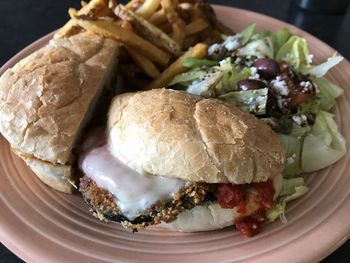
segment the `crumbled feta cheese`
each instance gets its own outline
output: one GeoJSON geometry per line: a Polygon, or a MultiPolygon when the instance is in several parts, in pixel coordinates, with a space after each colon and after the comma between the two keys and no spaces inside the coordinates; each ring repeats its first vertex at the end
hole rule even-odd
{"type": "Polygon", "coordinates": [[[208,54],[209,56],[215,54],[220,53],[220,52],[222,48],[220,44],[216,43],[212,45],[208,48],[208,54]]]}
{"type": "Polygon", "coordinates": [[[306,93],[310,92],[312,88],[312,85],[310,81],[301,81],[299,84],[301,88],[301,92],[306,93]]]}
{"type": "Polygon", "coordinates": [[[277,76],[276,79],[272,80],[271,83],[273,88],[277,93],[278,94],[284,96],[288,96],[289,92],[288,86],[287,85],[285,81],[279,76],[277,76]]]}
{"type": "Polygon", "coordinates": [[[312,63],[314,56],[313,54],[309,54],[307,58],[308,62],[308,63],[312,63]]]}
{"type": "Polygon", "coordinates": [[[226,50],[231,51],[233,51],[237,49],[240,45],[238,37],[235,34],[234,36],[230,36],[223,42],[223,46],[224,46],[226,50]]]}
{"type": "Polygon", "coordinates": [[[251,73],[251,77],[250,75],[249,79],[260,79],[260,76],[257,72],[257,68],[255,67],[250,67],[251,73]]]}
{"type": "Polygon", "coordinates": [[[307,124],[307,119],[306,115],[302,114],[300,115],[296,115],[292,116],[292,120],[297,124],[300,126],[302,126],[306,124],[307,124]]]}

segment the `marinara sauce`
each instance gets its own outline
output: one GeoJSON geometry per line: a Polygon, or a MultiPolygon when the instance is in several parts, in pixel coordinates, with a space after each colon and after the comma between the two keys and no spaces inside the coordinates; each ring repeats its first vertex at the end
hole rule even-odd
{"type": "Polygon", "coordinates": [[[266,213],[267,209],[271,208],[273,203],[273,197],[275,192],[272,180],[268,180],[267,182],[242,185],[224,184],[219,184],[215,192],[219,205],[223,208],[236,208],[239,215],[234,219],[236,227],[244,236],[251,237],[260,232],[260,224],[265,221],[266,213]],[[252,205],[252,201],[254,208],[253,212],[247,206],[248,204],[252,205]],[[248,189],[251,189],[252,194],[248,194],[248,189]]]}

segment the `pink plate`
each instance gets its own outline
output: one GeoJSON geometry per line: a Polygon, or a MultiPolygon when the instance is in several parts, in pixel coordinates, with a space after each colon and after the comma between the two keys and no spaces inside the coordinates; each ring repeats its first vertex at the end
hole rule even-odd
{"type": "MultiPolygon", "coordinates": [[[[306,176],[306,180],[311,189],[307,195],[289,205],[287,215],[289,221],[286,225],[276,222],[266,226],[258,236],[248,239],[241,236],[232,228],[216,231],[191,234],[180,233],[158,228],[140,231],[137,235],[126,231],[118,224],[105,224],[92,217],[79,194],[71,195],[62,194],[48,188],[37,179],[20,159],[13,154],[4,138],[0,136],[1,153],[0,158],[0,240],[10,249],[25,261],[36,262],[114,262],[118,261],[127,262],[135,261],[156,262],[258,262],[308,262],[317,261],[325,257],[346,241],[350,233],[350,176],[349,153],[335,165],[316,173],[306,176]]],[[[238,31],[253,22],[257,23],[259,29],[265,28],[273,31],[286,27],[307,39],[317,61],[325,59],[336,52],[324,43],[303,31],[280,21],[252,12],[220,6],[214,6],[219,18],[233,29],[238,31]]],[[[347,86],[350,78],[350,64],[346,61],[335,68],[328,77],[343,87],[345,91],[334,110],[342,133],[349,142],[350,130],[350,90],[347,86]]],[[[49,34],[23,50],[1,68],[0,74],[20,60],[47,43],[53,34],[49,34]]]]}

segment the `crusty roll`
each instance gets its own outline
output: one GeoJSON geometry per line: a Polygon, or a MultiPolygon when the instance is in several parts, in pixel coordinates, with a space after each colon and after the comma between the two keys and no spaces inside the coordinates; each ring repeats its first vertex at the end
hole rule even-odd
{"type": "Polygon", "coordinates": [[[281,173],[285,165],[285,152],[276,134],[265,124],[252,115],[215,99],[206,99],[183,92],[165,89],[142,92],[123,94],[114,99],[110,108],[108,124],[109,136],[109,146],[113,155],[129,166],[139,171],[155,175],[182,179],[195,182],[244,184],[248,183],[265,181],[281,173]]]}
{"type": "Polygon", "coordinates": [[[73,188],[69,181],[73,181],[71,165],[72,157],[72,150],[82,129],[89,118],[96,102],[115,65],[118,51],[118,44],[114,41],[86,33],[82,33],[65,39],[52,39],[49,44],[25,58],[4,73],[0,79],[0,131],[9,142],[16,153],[21,156],[39,177],[45,183],[58,190],[65,192],[71,192],[73,188]]]}

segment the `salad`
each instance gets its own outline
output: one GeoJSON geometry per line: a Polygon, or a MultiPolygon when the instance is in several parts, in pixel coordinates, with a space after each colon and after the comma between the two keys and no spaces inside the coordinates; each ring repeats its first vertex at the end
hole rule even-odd
{"type": "Polygon", "coordinates": [[[286,168],[283,173],[283,183],[282,190],[277,200],[272,208],[268,210],[267,217],[271,222],[279,218],[286,223],[285,211],[286,203],[302,196],[309,191],[301,174],[315,171],[331,165],[339,160],[346,152],[346,143],[339,131],[333,115],[330,111],[343,91],[340,87],[328,80],[325,75],[330,69],[342,61],[344,58],[335,54],[322,64],[317,65],[313,64],[313,55],[309,50],[306,40],[285,29],[274,32],[266,31],[255,33],[256,24],[252,24],[241,32],[231,36],[224,36],[224,42],[211,45],[208,49],[208,56],[204,59],[197,59],[189,58],[184,61],[184,65],[189,71],[178,75],[169,84],[172,88],[184,90],[190,93],[206,97],[213,97],[224,101],[254,115],[272,127],[277,133],[287,152],[287,161],[286,168]]]}

